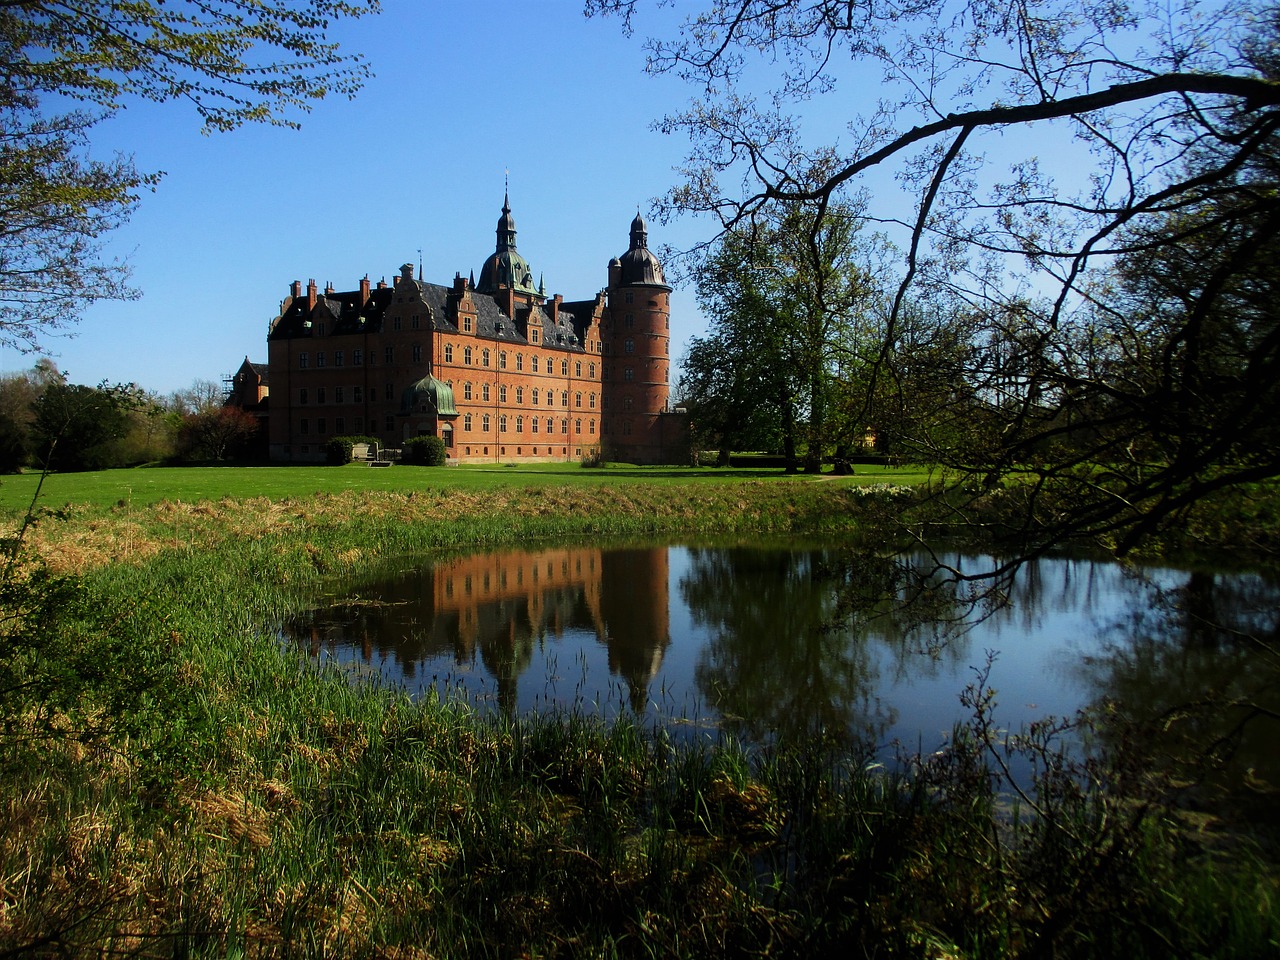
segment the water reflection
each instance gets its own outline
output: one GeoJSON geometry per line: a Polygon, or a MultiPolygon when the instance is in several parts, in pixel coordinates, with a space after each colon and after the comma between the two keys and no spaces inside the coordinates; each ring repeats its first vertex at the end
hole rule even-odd
{"type": "MultiPolygon", "coordinates": [[[[969,622],[960,634],[943,628],[968,610],[962,598],[942,592],[932,597],[931,618],[878,616],[852,626],[843,612],[851,593],[865,600],[902,587],[888,562],[829,549],[691,548],[608,549],[574,547],[457,557],[394,575],[286,625],[285,633],[321,655],[418,691],[449,686],[508,713],[554,707],[633,713],[653,722],[704,720],[750,742],[814,731],[876,748],[897,740],[911,749],[934,749],[965,718],[958,696],[990,654],[996,658],[989,680],[999,691],[998,723],[1012,730],[1049,714],[1066,716],[1091,705],[1123,703],[1123,715],[1155,719],[1173,740],[1207,742],[1267,783],[1280,782],[1276,753],[1280,589],[1266,578],[1161,569],[1142,571],[1087,560],[1047,559],[1028,565],[1013,584],[1008,607],[969,622]],[[1191,702],[1226,707],[1209,720],[1180,713],[1191,702]]],[[[942,559],[955,569],[974,569],[990,561],[956,554],[942,559]]]]}

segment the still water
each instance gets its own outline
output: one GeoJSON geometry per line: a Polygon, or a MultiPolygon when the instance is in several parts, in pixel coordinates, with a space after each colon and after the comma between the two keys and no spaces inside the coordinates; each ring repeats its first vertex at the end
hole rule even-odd
{"type": "MultiPolygon", "coordinates": [[[[1008,594],[1009,603],[993,611],[952,595],[924,617],[886,614],[851,622],[845,601],[898,581],[850,553],[832,549],[664,546],[639,549],[572,547],[507,551],[438,560],[364,584],[283,626],[284,634],[316,656],[422,694],[429,691],[466,697],[484,708],[516,713],[564,708],[613,716],[624,710],[687,735],[713,730],[753,742],[814,729],[885,749],[898,742],[910,750],[936,748],[969,713],[959,696],[990,661],[987,683],[998,691],[995,721],[1011,731],[1046,715],[1069,716],[1080,708],[1116,701],[1155,716],[1181,698],[1259,696],[1246,686],[1262,677],[1263,695],[1274,697],[1280,587],[1267,577],[1162,568],[1136,569],[1082,559],[1043,559],[1023,569],[1008,594]]],[[[1258,770],[1276,765],[1273,733],[1234,744],[1258,770]]],[[[958,569],[982,570],[990,558],[954,555],[942,558],[958,569]]]]}

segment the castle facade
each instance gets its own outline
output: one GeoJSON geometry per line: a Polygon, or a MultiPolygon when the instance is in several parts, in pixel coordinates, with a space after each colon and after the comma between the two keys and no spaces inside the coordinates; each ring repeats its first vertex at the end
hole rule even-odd
{"type": "Polygon", "coordinates": [[[647,225],[639,215],[632,221],[628,251],[609,262],[607,287],[590,300],[566,301],[559,295],[548,297],[517,248],[515,223],[505,197],[494,252],[484,263],[478,281],[457,274],[449,286],[425,283],[407,263],[391,285],[362,279],[357,290],[341,292],[295,281],[268,333],[269,454],[276,461],[324,461],[328,439],[338,436],[373,436],[387,449],[415,436],[441,437],[451,462],[579,461],[601,451],[607,459],[646,464],[687,462],[688,430],[684,414],[670,411],[670,292],[660,262],[647,247],[647,225]]]}

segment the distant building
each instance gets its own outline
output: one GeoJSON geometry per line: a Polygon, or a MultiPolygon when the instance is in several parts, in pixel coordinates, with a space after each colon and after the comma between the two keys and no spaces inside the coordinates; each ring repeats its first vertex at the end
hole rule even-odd
{"type": "Polygon", "coordinates": [[[392,285],[362,279],[357,290],[341,292],[295,281],[268,333],[269,379],[272,388],[269,440],[270,458],[280,461],[322,461],[329,437],[368,434],[390,448],[421,434],[441,437],[452,461],[576,461],[601,449],[609,459],[640,463],[684,462],[688,443],[686,416],[669,410],[670,342],[670,292],[660,263],[647,246],[647,227],[639,215],[632,221],[628,251],[608,263],[608,286],[592,299],[572,302],[547,295],[516,246],[515,223],[505,197],[494,252],[483,264],[478,282],[457,274],[450,286],[425,283],[406,263],[392,285]]]}

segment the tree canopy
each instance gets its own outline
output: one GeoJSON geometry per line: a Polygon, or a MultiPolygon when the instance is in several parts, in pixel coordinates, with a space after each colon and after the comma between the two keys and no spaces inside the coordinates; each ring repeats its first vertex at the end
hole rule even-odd
{"type": "MultiPolygon", "coordinates": [[[[663,201],[664,211],[713,214],[727,230],[750,225],[777,203],[810,204],[815,215],[862,189],[870,171],[891,169],[905,197],[895,209],[869,209],[902,252],[868,395],[891,420],[901,448],[951,469],[955,488],[981,496],[1007,485],[1009,532],[1024,555],[1079,536],[1129,551],[1218,489],[1280,474],[1280,450],[1270,426],[1280,335],[1275,296],[1280,189],[1276,159],[1280,126],[1280,6],[1232,1],[1162,4],[1140,0],[917,0],[887,6],[870,0],[707,0],[688,13],[679,31],[649,40],[650,70],[682,74],[698,91],[693,104],[659,124],[691,140],[685,178],[663,201]],[[861,115],[850,106],[846,136],[810,139],[803,120],[813,103],[869,103],[861,115]],[[942,350],[931,356],[910,329],[922,301],[942,350]],[[878,102],[847,97],[875,88],[878,102]],[[922,396],[904,384],[929,384],[922,396]]],[[[588,0],[587,12],[619,15],[630,29],[640,0],[588,0]]]]}
{"type": "Polygon", "coordinates": [[[126,265],[102,258],[103,237],[128,219],[142,192],[158,183],[157,175],[137,171],[130,157],[94,158],[89,154],[94,124],[136,99],[184,101],[194,108],[206,131],[227,131],[249,121],[296,127],[298,115],[329,94],[353,96],[370,72],[362,56],[343,53],[326,35],[335,21],[377,11],[379,0],[0,0],[0,281],[0,342],[30,350],[38,349],[44,335],[70,326],[90,302],[134,297],[126,265]]]}

